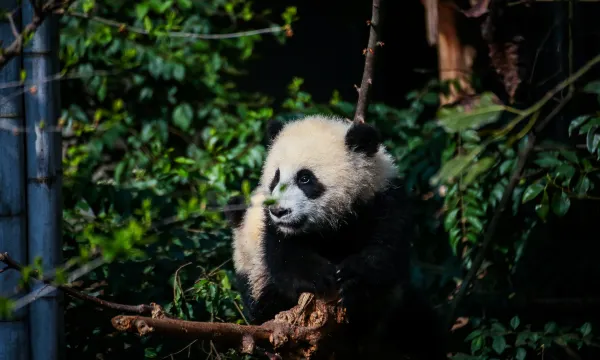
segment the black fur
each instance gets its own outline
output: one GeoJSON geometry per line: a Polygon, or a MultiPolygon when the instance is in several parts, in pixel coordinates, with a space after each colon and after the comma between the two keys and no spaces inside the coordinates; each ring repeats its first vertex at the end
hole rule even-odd
{"type": "Polygon", "coordinates": [[[371,157],[377,153],[380,142],[380,135],[376,128],[368,124],[363,123],[361,124],[353,124],[346,134],[345,141],[346,146],[352,151],[362,152],[371,157]]]}
{"type": "Polygon", "coordinates": [[[272,143],[276,136],[280,133],[284,126],[284,123],[280,121],[272,119],[268,121],[267,126],[267,143],[270,144],[272,143]]]}
{"type": "Polygon", "coordinates": [[[280,171],[281,170],[277,169],[273,178],[269,186],[269,191],[272,192],[277,184],[279,183],[280,177],[280,171]]]}
{"type": "MultiPolygon", "coordinates": [[[[342,227],[337,229],[324,229],[319,233],[284,236],[268,221],[263,241],[270,280],[260,299],[246,303],[249,308],[251,317],[256,324],[273,318],[275,314],[296,305],[298,297],[302,292],[310,292],[322,296],[335,296],[339,291],[349,319],[347,354],[338,354],[336,359],[359,358],[397,358],[401,353],[422,355],[421,359],[446,359],[441,346],[442,339],[432,326],[435,322],[433,311],[409,283],[409,255],[412,232],[411,206],[403,188],[398,186],[377,194],[369,203],[356,203],[354,215],[348,215],[342,227]],[[404,335],[396,334],[401,328],[404,335]]],[[[247,279],[239,278],[243,293],[247,295],[248,287],[247,279]]]]}
{"type": "Polygon", "coordinates": [[[296,175],[296,181],[297,185],[309,199],[316,199],[320,197],[325,192],[326,188],[324,184],[320,182],[316,175],[310,170],[306,169],[300,169],[296,175]]]}
{"type": "Polygon", "coordinates": [[[238,227],[241,223],[243,219],[245,212],[245,200],[243,196],[239,195],[238,196],[234,196],[229,199],[227,205],[224,210],[226,220],[229,222],[230,226],[234,227],[238,227]]]}

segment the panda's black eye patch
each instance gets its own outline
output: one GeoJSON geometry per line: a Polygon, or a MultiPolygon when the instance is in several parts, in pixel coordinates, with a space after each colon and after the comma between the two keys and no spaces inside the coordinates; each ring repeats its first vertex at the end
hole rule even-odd
{"type": "Polygon", "coordinates": [[[269,189],[270,192],[272,192],[277,184],[279,183],[280,177],[280,171],[278,168],[275,173],[275,175],[273,179],[270,184],[269,189]]]}
{"type": "Polygon", "coordinates": [[[312,171],[305,169],[301,169],[296,175],[296,182],[298,186],[304,193],[309,199],[315,199],[319,197],[323,194],[325,190],[325,186],[319,181],[312,171]]]}

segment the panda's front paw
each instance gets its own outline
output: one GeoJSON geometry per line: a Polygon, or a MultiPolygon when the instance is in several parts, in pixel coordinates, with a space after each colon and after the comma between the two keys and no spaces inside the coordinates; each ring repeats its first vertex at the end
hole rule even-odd
{"type": "Polygon", "coordinates": [[[332,265],[328,266],[323,266],[319,269],[315,271],[315,276],[313,280],[314,290],[315,294],[320,297],[329,297],[334,295],[338,286],[336,286],[335,267],[332,265]]]}
{"type": "Polygon", "coordinates": [[[336,280],[339,291],[340,303],[344,307],[350,312],[357,305],[359,294],[361,293],[360,284],[360,273],[358,265],[353,261],[345,261],[336,268],[336,280]]]}

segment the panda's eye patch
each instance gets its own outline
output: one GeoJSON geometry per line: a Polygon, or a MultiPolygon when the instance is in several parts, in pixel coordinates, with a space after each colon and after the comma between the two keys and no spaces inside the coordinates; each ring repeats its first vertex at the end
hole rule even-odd
{"type": "Polygon", "coordinates": [[[296,182],[298,186],[309,199],[316,199],[320,197],[326,190],[324,184],[323,185],[311,170],[305,169],[301,169],[296,175],[296,182]]]}
{"type": "Polygon", "coordinates": [[[314,176],[310,170],[308,170],[302,169],[304,170],[300,170],[297,174],[297,180],[298,184],[304,185],[308,184],[313,180],[314,176]]]}
{"type": "Polygon", "coordinates": [[[305,184],[309,183],[311,179],[310,178],[308,175],[302,175],[298,180],[301,184],[305,184]]]}
{"type": "Polygon", "coordinates": [[[270,190],[272,192],[277,184],[279,183],[280,177],[280,171],[281,170],[277,169],[274,177],[270,184],[269,188],[269,192],[270,190]]]}

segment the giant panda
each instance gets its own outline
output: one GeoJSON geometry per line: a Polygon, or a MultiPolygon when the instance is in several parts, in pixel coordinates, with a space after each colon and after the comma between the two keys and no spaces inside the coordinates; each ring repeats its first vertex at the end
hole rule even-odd
{"type": "MultiPolygon", "coordinates": [[[[411,202],[392,157],[382,145],[378,131],[368,124],[356,124],[344,119],[330,116],[312,115],[284,124],[273,119],[268,126],[268,150],[258,185],[252,194],[250,206],[243,211],[230,210],[225,212],[233,228],[233,261],[238,285],[252,322],[258,324],[272,319],[277,313],[295,306],[301,293],[310,292],[322,298],[339,298],[346,311],[348,322],[346,354],[336,354],[336,359],[357,358],[399,358],[400,354],[416,354],[419,359],[446,359],[442,333],[433,310],[409,281],[409,255],[413,233],[411,202]]],[[[243,199],[235,196],[228,205],[242,204],[243,199]]]]}

